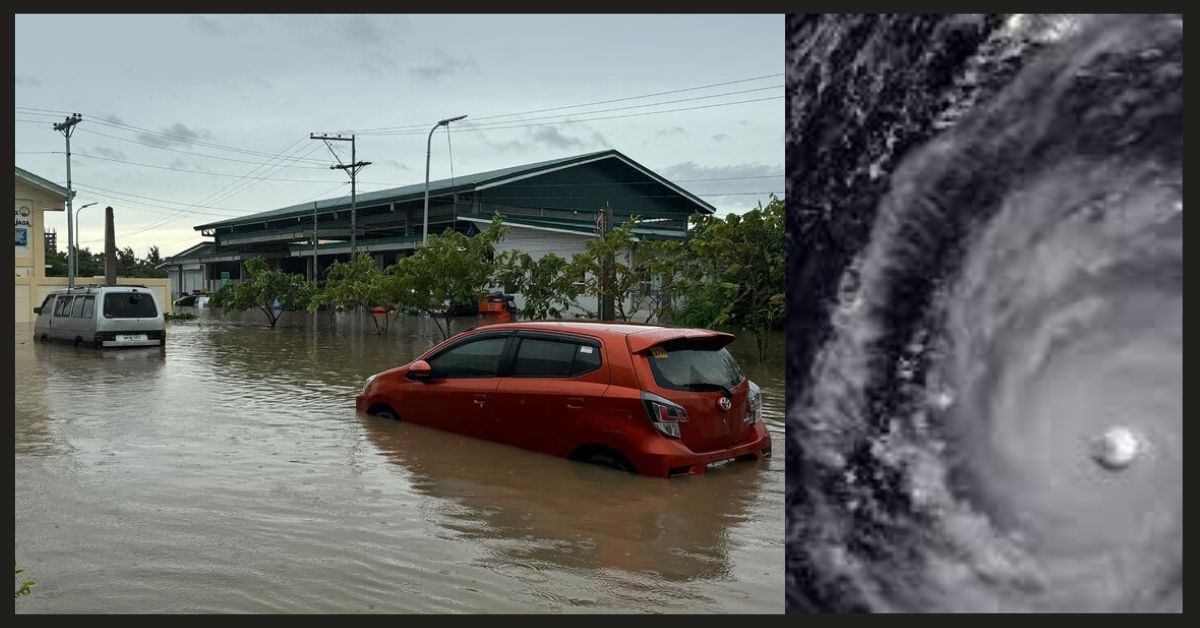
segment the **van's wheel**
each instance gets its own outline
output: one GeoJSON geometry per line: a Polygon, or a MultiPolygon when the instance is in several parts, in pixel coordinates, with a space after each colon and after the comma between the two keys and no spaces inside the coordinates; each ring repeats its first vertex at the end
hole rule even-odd
{"type": "Polygon", "coordinates": [[[590,464],[594,464],[630,473],[637,473],[631,463],[618,453],[614,451],[597,450],[582,455],[577,459],[590,464]]]}
{"type": "Polygon", "coordinates": [[[39,341],[44,344],[49,342],[48,336],[46,334],[42,334],[39,338],[39,341]]]}
{"type": "Polygon", "coordinates": [[[79,347],[83,342],[82,338],[80,337],[76,337],[74,341],[74,345],[75,347],[79,347]]]}

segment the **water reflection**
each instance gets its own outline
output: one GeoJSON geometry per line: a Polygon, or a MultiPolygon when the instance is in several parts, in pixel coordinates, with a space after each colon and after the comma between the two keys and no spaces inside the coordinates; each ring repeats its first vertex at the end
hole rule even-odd
{"type": "Polygon", "coordinates": [[[706,477],[669,480],[632,475],[362,414],[360,419],[371,443],[389,460],[402,468],[413,488],[426,495],[450,501],[457,507],[446,510],[447,526],[472,539],[498,541],[499,555],[490,559],[527,565],[549,565],[569,569],[613,568],[678,581],[728,577],[727,535],[730,527],[748,520],[748,505],[758,496],[763,464],[731,465],[706,477]]]}
{"type": "MultiPolygon", "coordinates": [[[[354,412],[353,399],[367,375],[408,361],[439,339],[435,327],[400,318],[385,337],[371,333],[371,323],[346,314],[285,317],[278,328],[218,317],[170,323],[167,348],[106,351],[32,343],[32,328],[17,325],[15,365],[16,557],[40,585],[17,605],[21,612],[507,612],[580,610],[625,611],[780,612],[783,598],[783,457],[674,481],[640,477],[354,412]]],[[[782,354],[757,366],[740,339],[732,349],[748,374],[764,387],[767,423],[782,448],[782,354]]]]}

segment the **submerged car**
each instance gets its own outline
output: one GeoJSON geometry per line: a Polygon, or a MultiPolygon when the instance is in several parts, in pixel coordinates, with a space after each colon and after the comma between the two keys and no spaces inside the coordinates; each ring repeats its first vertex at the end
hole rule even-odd
{"type": "Polygon", "coordinates": [[[35,339],[43,342],[59,341],[98,348],[107,347],[130,347],[163,346],[166,338],[164,314],[152,290],[144,286],[118,285],[91,285],[58,290],[48,295],[40,306],[34,308],[36,319],[34,330],[35,339]]]}
{"type": "Polygon", "coordinates": [[[703,473],[712,465],[734,460],[757,460],[771,456],[771,441],[763,423],[760,389],[745,377],[725,347],[735,338],[731,334],[701,329],[681,329],[639,325],[561,321],[496,324],[465,332],[437,345],[411,363],[370,376],[355,403],[359,411],[642,474],[666,477],[703,473]]]}

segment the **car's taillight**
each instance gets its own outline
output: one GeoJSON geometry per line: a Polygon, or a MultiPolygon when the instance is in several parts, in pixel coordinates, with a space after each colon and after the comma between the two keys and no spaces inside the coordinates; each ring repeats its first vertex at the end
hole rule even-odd
{"type": "Polygon", "coordinates": [[[748,381],[749,385],[749,391],[746,410],[743,420],[745,424],[750,425],[762,421],[762,400],[760,387],[751,381],[748,381]]]}
{"type": "Polygon", "coordinates": [[[680,424],[688,421],[687,411],[681,406],[663,397],[646,391],[641,391],[641,398],[648,413],[649,419],[656,429],[665,435],[675,438],[681,438],[680,424]]]}

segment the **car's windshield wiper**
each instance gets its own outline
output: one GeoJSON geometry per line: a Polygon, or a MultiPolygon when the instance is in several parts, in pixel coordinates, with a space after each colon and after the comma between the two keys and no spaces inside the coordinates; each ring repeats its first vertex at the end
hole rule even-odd
{"type": "Polygon", "coordinates": [[[723,385],[709,382],[692,382],[684,385],[688,390],[701,391],[712,391],[717,390],[721,391],[723,395],[731,399],[733,396],[732,390],[723,385]]]}

